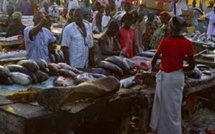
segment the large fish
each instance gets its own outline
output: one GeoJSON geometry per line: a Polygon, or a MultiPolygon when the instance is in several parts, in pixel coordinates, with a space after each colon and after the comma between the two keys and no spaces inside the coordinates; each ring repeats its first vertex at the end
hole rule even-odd
{"type": "Polygon", "coordinates": [[[48,74],[51,75],[55,76],[59,76],[59,66],[58,65],[53,63],[49,63],[48,66],[49,71],[48,74]]]}
{"type": "Polygon", "coordinates": [[[10,71],[11,72],[18,72],[23,73],[30,76],[32,79],[32,83],[38,83],[38,79],[37,78],[34,74],[34,73],[31,72],[22,66],[20,65],[10,64],[12,65],[8,65],[7,67],[10,71]]]}
{"type": "Polygon", "coordinates": [[[48,78],[48,74],[45,73],[39,70],[39,72],[38,70],[35,74],[38,80],[38,83],[48,80],[49,76],[48,78]]]}
{"type": "Polygon", "coordinates": [[[61,69],[72,70],[72,67],[69,65],[65,63],[61,63],[63,62],[57,64],[59,65],[61,69]]]}
{"type": "Polygon", "coordinates": [[[5,76],[3,75],[7,76],[10,76],[10,70],[6,67],[0,65],[0,76],[5,76]]]}
{"type": "Polygon", "coordinates": [[[64,62],[65,60],[64,54],[62,50],[58,50],[58,54],[59,54],[62,60],[61,62],[64,62]]]}
{"type": "Polygon", "coordinates": [[[75,83],[73,79],[71,78],[61,76],[57,77],[55,80],[54,78],[53,84],[54,86],[58,86],[63,87],[71,86],[75,85],[75,83]]]}
{"type": "Polygon", "coordinates": [[[24,67],[30,71],[33,72],[37,72],[39,70],[39,66],[37,64],[34,60],[22,60],[18,62],[18,64],[24,67]]]}
{"type": "Polygon", "coordinates": [[[56,63],[57,62],[54,54],[50,54],[49,56],[51,63],[56,63]]]}
{"type": "Polygon", "coordinates": [[[70,70],[63,69],[59,69],[59,73],[61,76],[75,78],[76,76],[76,74],[70,70]]]}
{"type": "Polygon", "coordinates": [[[47,62],[43,59],[37,59],[39,60],[35,60],[35,61],[38,65],[41,71],[48,73],[47,72],[49,71],[47,62]]]}
{"type": "Polygon", "coordinates": [[[65,63],[61,63],[63,62],[59,63],[58,64],[62,70],[63,69],[70,70],[77,74],[79,74],[83,72],[79,70],[73,67],[72,67],[69,65],[65,63]]]}
{"type": "Polygon", "coordinates": [[[119,76],[123,76],[123,70],[118,66],[110,62],[106,61],[101,61],[98,66],[99,67],[106,69],[110,71],[119,76]]]}
{"type": "Polygon", "coordinates": [[[93,73],[102,74],[106,76],[109,76],[111,74],[109,72],[102,68],[89,68],[91,69],[87,69],[86,72],[93,73]]]}
{"type": "Polygon", "coordinates": [[[76,84],[79,84],[87,81],[91,81],[95,79],[90,73],[83,73],[79,75],[76,75],[78,76],[74,79],[76,84]]]}
{"type": "Polygon", "coordinates": [[[106,78],[101,78],[94,81],[89,82],[85,82],[77,86],[67,87],[62,88],[58,87],[55,87],[42,90],[39,93],[37,100],[40,105],[48,109],[54,110],[58,110],[62,108],[62,107],[72,103],[78,100],[82,100],[87,99],[89,98],[94,99],[108,95],[118,91],[120,86],[119,82],[116,78],[112,77],[104,77],[106,78]]]}
{"type": "Polygon", "coordinates": [[[15,72],[11,72],[11,79],[15,82],[13,83],[24,85],[28,85],[32,83],[32,80],[29,75],[23,74],[25,73],[15,72]]]}
{"type": "Polygon", "coordinates": [[[126,60],[122,60],[122,58],[118,56],[112,56],[107,58],[104,60],[115,64],[121,68],[125,74],[129,71],[130,67],[127,62],[124,61],[126,60]]]}

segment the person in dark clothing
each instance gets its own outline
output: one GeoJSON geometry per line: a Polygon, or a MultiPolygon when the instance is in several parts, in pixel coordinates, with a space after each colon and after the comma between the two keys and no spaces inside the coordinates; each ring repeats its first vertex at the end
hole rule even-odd
{"type": "Polygon", "coordinates": [[[116,36],[119,32],[119,26],[117,22],[113,21],[112,20],[108,26],[108,28],[104,34],[99,38],[98,43],[100,50],[100,54],[99,58],[101,58],[98,60],[102,60],[109,56],[120,55],[121,53],[120,49],[119,48],[119,43],[116,37],[116,36]]]}
{"type": "Polygon", "coordinates": [[[98,9],[98,11],[95,16],[96,17],[92,19],[94,19],[93,22],[93,32],[96,33],[101,33],[102,31],[102,23],[101,25],[102,21],[102,17],[104,12],[104,6],[101,5],[98,9]]]}
{"type": "Polygon", "coordinates": [[[24,34],[24,30],[26,26],[21,22],[22,15],[21,12],[15,12],[12,14],[13,22],[9,27],[6,33],[6,36],[4,37],[9,37],[17,35],[22,35],[24,34]]]}
{"type": "Polygon", "coordinates": [[[8,6],[7,12],[8,16],[5,22],[0,22],[0,26],[4,28],[4,31],[8,31],[7,30],[11,23],[12,25],[13,21],[12,15],[14,12],[14,8],[12,6],[8,6]]]}

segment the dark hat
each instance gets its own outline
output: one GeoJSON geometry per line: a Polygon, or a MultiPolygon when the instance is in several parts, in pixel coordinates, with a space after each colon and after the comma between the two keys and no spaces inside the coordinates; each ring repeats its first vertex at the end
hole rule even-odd
{"type": "Polygon", "coordinates": [[[183,17],[179,16],[174,16],[170,19],[169,24],[175,29],[180,30],[185,24],[185,19],[183,17]]]}

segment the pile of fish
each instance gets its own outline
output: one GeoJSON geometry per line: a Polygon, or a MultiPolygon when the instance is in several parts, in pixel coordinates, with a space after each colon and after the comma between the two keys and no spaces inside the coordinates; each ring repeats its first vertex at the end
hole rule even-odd
{"type": "Polygon", "coordinates": [[[62,62],[58,63],[48,63],[44,60],[42,59],[38,59],[40,60],[22,60],[20,61],[16,64],[12,64],[5,66],[0,66],[0,84],[4,84],[8,85],[13,84],[19,84],[24,85],[35,84],[40,83],[47,80],[50,76],[54,76],[56,77],[53,82],[54,87],[55,86],[70,86],[82,83],[82,82],[94,80],[94,79],[106,77],[107,76],[99,73],[92,72],[91,74],[90,72],[86,73],[75,68],[67,64],[62,62]]]}
{"type": "Polygon", "coordinates": [[[129,75],[134,74],[134,70],[135,66],[131,60],[127,58],[119,56],[113,56],[109,57],[100,62],[96,67],[88,70],[89,72],[94,73],[102,74],[108,76],[108,75],[112,75],[118,78],[121,78],[129,75]]]}
{"type": "Polygon", "coordinates": [[[16,64],[12,64],[5,66],[0,66],[0,84],[4,84],[8,85],[13,84],[17,84],[26,85],[38,83],[45,81],[48,79],[48,73],[47,75],[44,71],[43,73],[43,69],[40,69],[42,66],[45,66],[48,64],[42,59],[36,61],[32,60],[22,60],[20,61],[16,64]],[[38,65],[43,65],[41,66],[38,65]]]}
{"type": "Polygon", "coordinates": [[[62,50],[56,50],[51,54],[50,55],[50,61],[53,63],[65,62],[65,58],[62,50]]]}

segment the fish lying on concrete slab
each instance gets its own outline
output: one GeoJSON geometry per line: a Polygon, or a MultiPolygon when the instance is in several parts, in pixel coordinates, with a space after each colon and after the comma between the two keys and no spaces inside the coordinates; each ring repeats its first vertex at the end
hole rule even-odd
{"type": "Polygon", "coordinates": [[[35,61],[39,67],[41,71],[42,71],[46,73],[49,71],[47,62],[43,59],[37,59],[39,60],[35,60],[35,61]]]}
{"type": "Polygon", "coordinates": [[[106,69],[110,71],[119,76],[123,76],[124,74],[123,75],[123,70],[118,66],[110,62],[106,61],[101,61],[98,66],[98,67],[106,69]]]}
{"type": "Polygon", "coordinates": [[[68,105],[74,102],[80,100],[89,99],[94,99],[105,96],[106,95],[111,94],[118,91],[120,86],[119,81],[114,77],[106,77],[104,78],[96,79],[96,80],[88,82],[85,82],[76,86],[68,87],[55,87],[42,90],[38,93],[38,97],[37,100],[40,105],[48,109],[53,110],[59,110],[63,107],[68,105]]]}
{"type": "Polygon", "coordinates": [[[22,66],[28,70],[32,72],[37,72],[39,70],[39,66],[37,64],[34,60],[22,60],[17,63],[22,66]]]}
{"type": "Polygon", "coordinates": [[[59,69],[59,72],[60,76],[68,77],[75,78],[77,76],[73,71],[64,69],[59,69]]]}
{"type": "Polygon", "coordinates": [[[59,70],[58,66],[55,65],[57,64],[49,63],[48,66],[49,71],[48,74],[51,75],[55,76],[59,76],[59,70]]]}
{"type": "Polygon", "coordinates": [[[28,85],[32,83],[32,80],[30,76],[23,73],[17,72],[11,72],[11,79],[15,82],[13,83],[24,85],[28,85]]]}
{"type": "Polygon", "coordinates": [[[31,72],[22,66],[20,65],[12,64],[7,66],[11,73],[12,72],[18,72],[23,73],[30,76],[32,80],[32,83],[38,83],[38,79],[37,78],[34,74],[34,73],[31,72]]]}
{"type": "Polygon", "coordinates": [[[107,58],[104,60],[112,63],[118,66],[122,69],[125,74],[129,71],[130,67],[126,61],[124,60],[122,60],[122,58],[118,56],[112,56],[107,58]]]}
{"type": "Polygon", "coordinates": [[[39,70],[39,72],[38,70],[35,74],[38,80],[38,83],[48,80],[49,77],[47,73],[46,75],[46,73],[39,70]]]}

